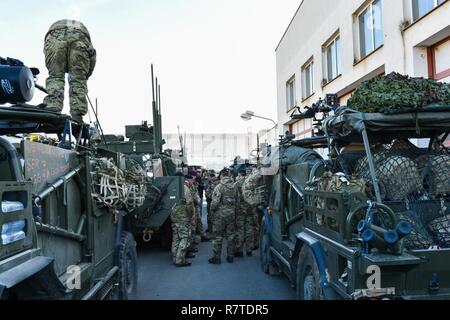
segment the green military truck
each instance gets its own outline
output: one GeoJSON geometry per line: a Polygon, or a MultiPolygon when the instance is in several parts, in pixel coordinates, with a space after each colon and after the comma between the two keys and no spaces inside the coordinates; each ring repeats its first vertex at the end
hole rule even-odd
{"type": "Polygon", "coordinates": [[[96,177],[98,166],[109,159],[118,166],[124,159],[123,155],[107,153],[102,150],[96,150],[90,142],[90,126],[74,122],[67,116],[50,112],[24,104],[33,97],[34,76],[38,73],[37,69],[30,70],[18,61],[1,59],[0,72],[1,85],[0,94],[0,129],[0,230],[2,238],[0,244],[0,299],[22,300],[27,299],[99,299],[111,298],[130,299],[135,298],[137,287],[137,266],[136,243],[126,227],[130,210],[118,206],[114,209],[102,204],[98,199],[110,195],[111,188],[102,191],[96,177]]]}
{"type": "Polygon", "coordinates": [[[332,115],[328,114],[331,108],[323,101],[305,117],[315,117],[317,111],[325,110],[326,116],[318,119],[322,134],[296,141],[293,137],[282,139],[278,152],[272,151],[272,158],[266,159],[263,169],[267,208],[262,222],[260,246],[262,271],[273,274],[284,273],[295,287],[298,298],[304,300],[339,299],[450,299],[450,154],[445,142],[450,131],[450,106],[432,106],[396,114],[363,113],[341,107],[332,115]]]}
{"type": "Polygon", "coordinates": [[[142,239],[146,242],[150,242],[152,239],[158,240],[163,248],[169,249],[171,245],[171,226],[170,215],[173,208],[183,196],[183,178],[175,176],[176,172],[181,170],[183,163],[178,159],[177,155],[172,155],[170,151],[162,152],[162,148],[164,141],[156,134],[158,126],[158,120],[155,119],[155,125],[152,126],[145,122],[140,125],[130,125],[125,127],[125,137],[110,135],[106,136],[104,141],[96,145],[98,149],[104,150],[107,152],[119,153],[125,155],[129,161],[143,168],[148,176],[147,191],[144,204],[133,212],[128,221],[128,229],[132,232],[136,239],[142,239]]]}
{"type": "Polygon", "coordinates": [[[128,220],[127,228],[132,232],[136,239],[142,239],[145,243],[157,239],[163,248],[170,249],[172,240],[172,231],[170,217],[172,210],[179,201],[184,197],[183,178],[174,175],[187,165],[182,154],[175,154],[170,150],[163,150],[165,143],[162,132],[161,97],[160,86],[154,76],[152,64],[151,68],[153,100],[152,105],[153,125],[149,125],[146,120],[140,125],[125,125],[125,136],[107,135],[95,147],[106,152],[119,153],[126,156],[131,166],[136,165],[144,169],[148,177],[146,189],[147,191],[143,205],[133,211],[128,220]]]}

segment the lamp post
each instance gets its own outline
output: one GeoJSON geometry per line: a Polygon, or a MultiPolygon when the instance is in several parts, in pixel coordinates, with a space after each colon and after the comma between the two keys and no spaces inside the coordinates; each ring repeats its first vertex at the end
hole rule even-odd
{"type": "MultiPolygon", "coordinates": [[[[272,131],[272,130],[278,126],[278,124],[273,120],[269,118],[263,117],[255,114],[255,112],[251,111],[247,111],[241,115],[241,119],[245,120],[243,121],[249,121],[253,119],[251,118],[257,118],[269,121],[273,123],[274,125],[268,132],[272,131]]],[[[257,137],[257,161],[259,162],[260,147],[259,134],[258,132],[257,137]]]]}
{"type": "MultiPolygon", "coordinates": [[[[274,120],[273,120],[269,118],[264,117],[256,115],[253,111],[245,111],[247,112],[243,114],[242,113],[241,118],[246,121],[250,121],[253,118],[257,118],[265,120],[272,122],[275,126],[276,128],[277,124],[274,120]]],[[[271,131],[273,129],[272,127],[271,131]]]]}

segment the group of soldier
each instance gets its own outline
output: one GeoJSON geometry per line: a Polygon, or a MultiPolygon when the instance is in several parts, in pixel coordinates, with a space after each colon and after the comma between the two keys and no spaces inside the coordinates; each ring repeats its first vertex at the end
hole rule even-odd
{"type": "Polygon", "coordinates": [[[200,214],[202,197],[204,191],[207,204],[207,217],[208,227],[207,231],[213,238],[213,251],[208,263],[215,264],[221,264],[223,240],[227,240],[227,261],[233,264],[235,257],[244,257],[244,249],[247,256],[252,256],[252,252],[258,248],[258,239],[259,231],[257,209],[247,204],[243,196],[242,189],[247,173],[245,170],[241,170],[235,179],[227,168],[220,172],[218,177],[212,172],[202,176],[193,174],[185,175],[184,198],[176,206],[171,215],[173,233],[172,252],[174,265],[178,267],[187,267],[192,265],[187,259],[194,258],[198,250],[195,246],[201,241],[210,241],[203,228],[200,214]]]}
{"type": "Polygon", "coordinates": [[[190,258],[195,258],[195,253],[199,251],[196,247],[200,241],[208,241],[210,240],[205,233],[201,219],[200,213],[201,195],[199,191],[199,180],[192,173],[183,176],[182,172],[176,175],[184,177],[184,198],[176,205],[171,214],[172,232],[172,253],[175,266],[180,267],[186,267],[192,264],[186,260],[190,258]]]}

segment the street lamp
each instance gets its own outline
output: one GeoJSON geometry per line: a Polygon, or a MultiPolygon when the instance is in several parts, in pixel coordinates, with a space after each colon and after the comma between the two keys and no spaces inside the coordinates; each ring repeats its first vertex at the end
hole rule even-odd
{"type": "Polygon", "coordinates": [[[256,115],[253,111],[245,111],[247,112],[243,114],[242,113],[241,118],[246,121],[250,121],[253,117],[256,118],[265,119],[263,120],[271,121],[275,126],[276,128],[277,124],[274,120],[273,120],[269,118],[264,117],[256,115]]]}
{"type": "MultiPolygon", "coordinates": [[[[243,121],[249,121],[253,119],[251,118],[257,118],[269,121],[273,123],[274,125],[268,132],[272,131],[272,130],[278,126],[278,124],[273,120],[272,119],[256,115],[253,111],[247,111],[241,115],[241,119],[245,120],[243,121]]],[[[260,144],[259,138],[260,140],[259,134],[257,134],[257,160],[259,163],[260,157],[260,147],[259,142],[260,144]]]]}

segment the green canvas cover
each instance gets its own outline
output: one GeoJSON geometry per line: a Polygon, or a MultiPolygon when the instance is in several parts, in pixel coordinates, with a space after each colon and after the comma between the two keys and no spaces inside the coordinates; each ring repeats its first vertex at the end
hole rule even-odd
{"type": "Polygon", "coordinates": [[[361,134],[365,128],[372,143],[379,142],[388,142],[396,138],[427,138],[439,135],[450,131],[450,106],[429,106],[422,111],[393,114],[388,115],[377,113],[363,113],[343,107],[338,109],[335,115],[328,118],[324,121],[324,126],[326,134],[338,145],[346,145],[352,142],[362,141],[361,134]]]}

